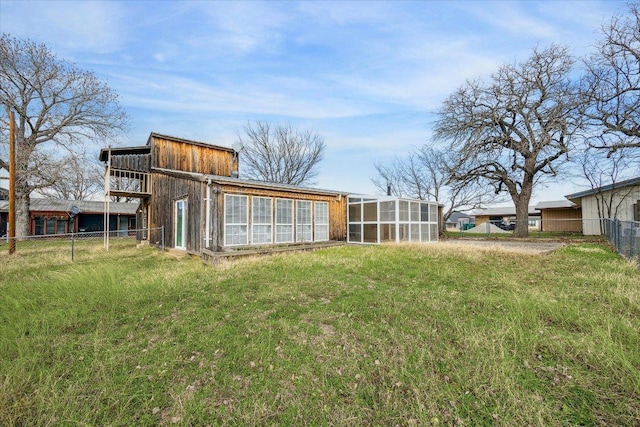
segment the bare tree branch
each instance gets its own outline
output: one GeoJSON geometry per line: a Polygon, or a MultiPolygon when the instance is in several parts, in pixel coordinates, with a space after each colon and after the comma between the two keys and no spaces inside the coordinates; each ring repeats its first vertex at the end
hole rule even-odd
{"type": "Polygon", "coordinates": [[[325,145],[323,138],[314,131],[308,130],[301,131],[293,128],[290,124],[285,125],[277,124],[273,126],[266,122],[257,121],[253,123],[249,122],[244,128],[244,135],[238,134],[238,140],[244,168],[243,174],[250,178],[271,182],[295,185],[309,185],[314,184],[318,173],[317,168],[324,155],[325,145]]]}

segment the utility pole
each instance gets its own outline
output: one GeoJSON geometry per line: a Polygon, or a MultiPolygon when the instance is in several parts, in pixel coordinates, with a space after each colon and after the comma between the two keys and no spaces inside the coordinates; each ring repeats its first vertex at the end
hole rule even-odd
{"type": "Polygon", "coordinates": [[[16,249],[16,203],[15,199],[16,181],[16,174],[15,131],[14,114],[11,109],[9,112],[9,208],[8,217],[9,227],[8,231],[9,243],[9,254],[13,254],[16,249]]]}

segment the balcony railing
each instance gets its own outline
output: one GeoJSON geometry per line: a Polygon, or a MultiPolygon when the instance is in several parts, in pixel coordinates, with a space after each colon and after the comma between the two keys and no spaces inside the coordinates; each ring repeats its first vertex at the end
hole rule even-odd
{"type": "Polygon", "coordinates": [[[151,174],[147,172],[140,172],[136,171],[107,168],[105,179],[105,188],[107,196],[119,196],[138,197],[151,195],[151,174]]]}

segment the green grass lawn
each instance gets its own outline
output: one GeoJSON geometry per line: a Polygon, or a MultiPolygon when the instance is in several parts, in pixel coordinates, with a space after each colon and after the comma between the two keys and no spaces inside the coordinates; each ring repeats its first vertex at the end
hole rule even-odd
{"type": "Polygon", "coordinates": [[[0,425],[49,426],[121,425],[142,426],[270,425],[401,426],[462,425],[512,426],[637,425],[640,419],[640,277],[638,266],[620,258],[603,245],[579,242],[546,255],[528,255],[436,245],[346,246],[310,252],[241,260],[210,267],[191,257],[177,258],[123,241],[115,243],[107,254],[98,247],[75,263],[57,250],[0,254],[0,425]]]}

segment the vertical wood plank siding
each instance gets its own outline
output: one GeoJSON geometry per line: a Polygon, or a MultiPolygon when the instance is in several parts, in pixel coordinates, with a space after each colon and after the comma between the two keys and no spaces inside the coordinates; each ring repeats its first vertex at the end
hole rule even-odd
{"type": "Polygon", "coordinates": [[[127,154],[123,155],[111,155],[111,167],[115,169],[137,171],[143,172],[147,172],[150,170],[151,158],[151,154],[127,154]]]}
{"type": "Polygon", "coordinates": [[[542,231],[549,232],[582,232],[582,213],[580,209],[542,209],[541,212],[542,231]]]}
{"type": "Polygon", "coordinates": [[[179,199],[187,198],[187,219],[186,224],[187,228],[186,247],[188,252],[201,253],[204,220],[202,211],[203,207],[202,196],[203,182],[154,173],[152,175],[154,192],[150,206],[150,228],[165,226],[165,245],[170,248],[175,246],[174,225],[174,202],[179,199]]]}
{"type": "Polygon", "coordinates": [[[204,144],[199,144],[176,141],[154,137],[152,146],[153,166],[161,168],[189,172],[217,175],[230,177],[233,171],[237,171],[238,162],[234,160],[234,153],[214,146],[208,147],[204,144]]]}
{"type": "Polygon", "coordinates": [[[231,185],[218,185],[215,192],[212,188],[212,200],[214,197],[214,192],[217,200],[217,206],[215,210],[219,213],[216,220],[212,214],[212,221],[216,221],[211,228],[216,230],[216,235],[212,236],[218,247],[213,250],[219,250],[224,244],[223,233],[219,231],[224,229],[224,194],[231,194],[266,197],[316,201],[328,202],[329,212],[329,240],[336,241],[346,241],[346,215],[347,197],[334,195],[322,195],[291,191],[281,191],[265,189],[239,187],[231,185]]]}

